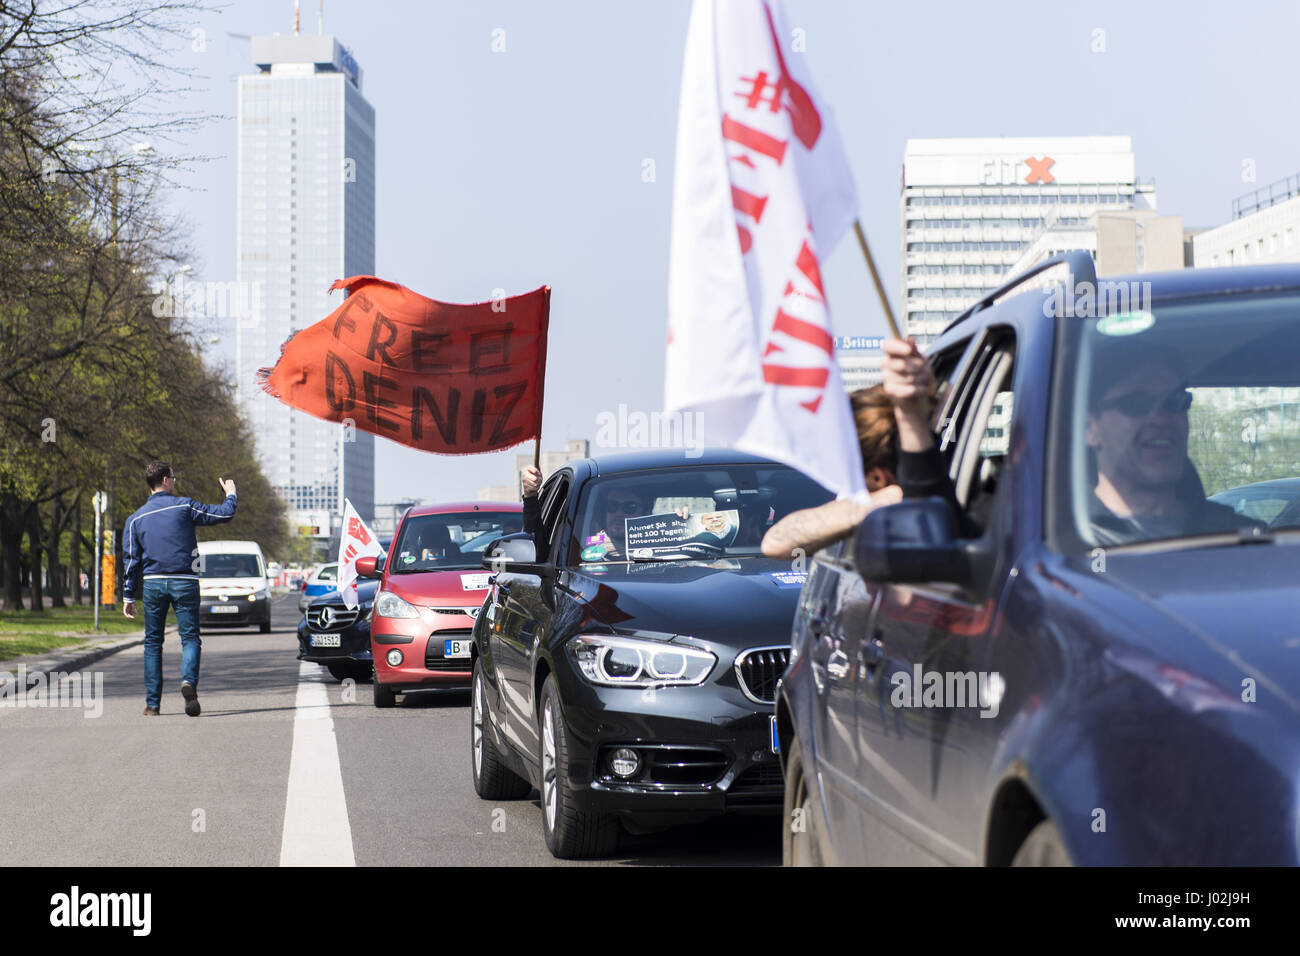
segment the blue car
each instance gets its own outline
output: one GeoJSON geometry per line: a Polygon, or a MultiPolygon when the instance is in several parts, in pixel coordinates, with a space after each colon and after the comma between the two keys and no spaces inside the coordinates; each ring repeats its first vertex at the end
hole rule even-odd
{"type": "Polygon", "coordinates": [[[931,450],[937,492],[870,512],[851,538],[815,554],[799,601],[792,653],[774,705],[785,784],[784,859],[787,864],[1111,865],[1298,865],[1300,847],[1300,515],[1277,507],[1264,516],[1233,504],[1300,476],[1300,266],[1190,270],[1098,282],[1087,254],[1071,253],[1043,264],[981,300],[951,324],[926,353],[939,389],[931,450]],[[1028,280],[1052,278],[1049,271],[1070,273],[1064,284],[1033,288],[1028,280]]]}

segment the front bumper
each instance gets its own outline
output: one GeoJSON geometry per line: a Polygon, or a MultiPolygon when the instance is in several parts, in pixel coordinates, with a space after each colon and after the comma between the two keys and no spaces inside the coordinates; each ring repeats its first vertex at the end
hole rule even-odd
{"type": "Polygon", "coordinates": [[[226,601],[208,596],[200,596],[199,623],[201,627],[224,626],[242,626],[259,625],[271,622],[270,599],[260,598],[250,601],[245,597],[233,597],[226,601]]]}
{"type": "Polygon", "coordinates": [[[472,680],[472,657],[448,658],[444,653],[447,640],[471,642],[473,619],[469,614],[441,613],[429,618],[435,622],[432,627],[423,614],[421,618],[372,618],[371,646],[375,670],[375,679],[381,684],[398,692],[409,690],[448,687],[469,687],[472,680]],[[394,667],[387,662],[388,651],[395,649],[401,652],[402,662],[394,667]]]}
{"type": "Polygon", "coordinates": [[[642,690],[593,686],[573,673],[559,681],[568,733],[569,779],[578,805],[636,818],[640,823],[683,822],[683,816],[707,816],[730,812],[780,812],[785,796],[780,762],[771,749],[771,711],[747,699],[738,689],[711,681],[698,687],[668,687],[649,694],[642,690]],[[608,765],[611,752],[621,746],[637,751],[642,768],[630,779],[619,778],[608,765]]]}
{"type": "Polygon", "coordinates": [[[299,622],[297,633],[299,649],[298,660],[324,664],[335,663],[349,660],[368,662],[372,660],[369,619],[365,618],[339,631],[314,631],[309,628],[305,619],[299,622]],[[333,636],[337,635],[339,639],[339,647],[316,647],[311,645],[311,637],[313,633],[333,636]]]}

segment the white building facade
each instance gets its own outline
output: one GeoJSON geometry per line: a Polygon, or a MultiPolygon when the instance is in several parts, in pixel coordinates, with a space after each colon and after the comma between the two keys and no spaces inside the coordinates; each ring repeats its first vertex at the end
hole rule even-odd
{"type": "Polygon", "coordinates": [[[375,202],[375,112],[361,93],[362,73],[349,52],[332,36],[277,36],[252,37],[252,54],[257,73],[238,77],[237,214],[237,281],[252,290],[259,308],[236,324],[237,398],[253,429],[267,478],[290,507],[290,526],[319,524],[316,516],[326,510],[337,529],[345,495],[366,521],[372,520],[374,504],[374,444],[372,435],[299,412],[260,391],[255,381],[258,368],[274,364],[287,337],[327,316],[342,300],[342,292],[326,292],[335,279],[374,272],[375,202]]]}
{"type": "Polygon", "coordinates": [[[1193,260],[1196,267],[1216,267],[1249,264],[1262,264],[1300,261],[1300,177],[1292,177],[1237,200],[1234,204],[1235,218],[1224,225],[1201,232],[1193,238],[1193,260]]]}
{"type": "Polygon", "coordinates": [[[1000,285],[1026,248],[1052,229],[1085,226],[1098,211],[1156,210],[1155,185],[1137,181],[1130,137],[1124,136],[1081,137],[967,138],[909,140],[905,151],[900,209],[905,330],[924,346],[958,314],[984,294],[1000,285]]]}

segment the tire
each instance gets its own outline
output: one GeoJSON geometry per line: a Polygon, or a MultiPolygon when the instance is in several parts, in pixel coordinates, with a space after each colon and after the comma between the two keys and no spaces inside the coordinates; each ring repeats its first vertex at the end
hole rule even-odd
{"type": "Polygon", "coordinates": [[[340,682],[349,677],[355,677],[350,668],[346,663],[341,662],[337,663],[330,663],[326,665],[327,669],[333,678],[340,682]]]}
{"type": "Polygon", "coordinates": [[[349,676],[358,683],[366,683],[371,681],[373,676],[373,668],[371,664],[365,663],[354,663],[350,668],[349,676]]]}
{"type": "Polygon", "coordinates": [[[823,866],[824,864],[814,824],[815,814],[813,798],[803,766],[802,753],[796,735],[791,741],[785,769],[785,792],[783,817],[782,860],[783,866],[823,866]]]}
{"type": "Polygon", "coordinates": [[[270,633],[272,628],[271,621],[268,621],[261,623],[259,629],[261,634],[266,634],[270,633]]]}
{"type": "Polygon", "coordinates": [[[471,772],[475,791],[480,798],[487,800],[514,800],[527,796],[533,789],[530,782],[516,774],[505,765],[488,731],[487,723],[490,719],[487,713],[483,690],[482,664],[476,658],[473,671],[471,711],[471,772]]]}
{"type": "Polygon", "coordinates": [[[583,859],[609,855],[616,849],[621,830],[617,816],[596,811],[578,809],[565,770],[568,764],[568,745],[567,732],[554,675],[549,675],[543,687],[539,721],[539,736],[542,756],[541,795],[543,830],[547,845],[554,856],[563,859],[583,859]]]}
{"type": "Polygon", "coordinates": [[[374,706],[378,708],[390,708],[396,706],[396,691],[392,688],[381,683],[377,679],[372,682],[373,700],[374,706]]]}
{"type": "Polygon", "coordinates": [[[1015,867],[1069,867],[1073,865],[1058,829],[1051,820],[1043,820],[1031,831],[1015,855],[1011,865],[1015,867]]]}

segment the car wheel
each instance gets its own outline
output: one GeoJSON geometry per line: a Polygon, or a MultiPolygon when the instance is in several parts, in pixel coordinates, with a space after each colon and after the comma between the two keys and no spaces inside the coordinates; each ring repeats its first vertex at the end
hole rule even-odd
{"type": "Polygon", "coordinates": [[[527,795],[532,789],[532,784],[506,767],[487,730],[488,716],[485,703],[481,662],[476,659],[473,672],[471,715],[471,761],[472,779],[476,793],[483,799],[518,799],[527,795]]]}
{"type": "Polygon", "coordinates": [[[345,663],[330,663],[326,665],[328,671],[334,679],[341,682],[346,679],[354,676],[349,666],[345,663]]]}
{"type": "Polygon", "coordinates": [[[271,622],[269,620],[260,624],[260,633],[265,634],[270,633],[272,628],[271,622]]]}
{"type": "Polygon", "coordinates": [[[358,663],[351,666],[347,676],[359,683],[365,683],[371,681],[373,674],[373,669],[371,664],[358,663]]]}
{"type": "Polygon", "coordinates": [[[381,683],[376,679],[372,684],[374,706],[378,708],[390,708],[395,706],[396,702],[396,691],[392,688],[381,683]]]}
{"type": "Polygon", "coordinates": [[[813,826],[814,812],[812,793],[802,763],[802,754],[797,737],[791,739],[785,770],[785,791],[783,820],[782,861],[784,866],[823,866],[823,861],[813,826]]]}
{"type": "Polygon", "coordinates": [[[549,675],[543,685],[539,734],[541,742],[543,831],[548,847],[555,857],[565,859],[589,858],[609,855],[616,848],[621,829],[617,818],[610,814],[578,809],[567,775],[568,759],[568,739],[554,675],[549,675]]]}
{"type": "Polygon", "coordinates": [[[1051,820],[1043,820],[1028,835],[1013,859],[1012,867],[1068,867],[1073,865],[1058,829],[1051,820]]]}

